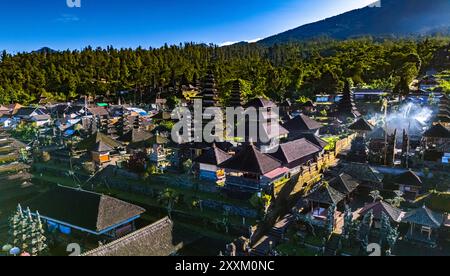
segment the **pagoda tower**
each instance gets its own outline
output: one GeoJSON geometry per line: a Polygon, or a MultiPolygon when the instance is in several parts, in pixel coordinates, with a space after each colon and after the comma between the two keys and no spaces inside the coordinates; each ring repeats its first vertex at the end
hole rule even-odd
{"type": "Polygon", "coordinates": [[[449,127],[450,125],[450,101],[447,95],[443,95],[439,105],[439,112],[436,118],[435,123],[440,124],[444,126],[449,127]]]}
{"type": "Polygon", "coordinates": [[[348,118],[352,118],[352,119],[356,118],[361,117],[361,115],[357,108],[355,103],[354,100],[354,94],[352,90],[351,91],[350,83],[347,81],[344,88],[343,97],[341,101],[338,104],[336,112],[336,117],[340,119],[341,120],[347,120],[348,118]]]}
{"type": "Polygon", "coordinates": [[[231,94],[231,96],[229,102],[230,107],[240,107],[244,105],[244,101],[242,95],[242,85],[240,81],[241,80],[235,80],[233,83],[231,94]]]}
{"type": "Polygon", "coordinates": [[[203,106],[204,108],[211,107],[218,107],[219,105],[219,100],[217,86],[215,78],[213,73],[210,69],[203,81],[202,98],[203,106]]]}

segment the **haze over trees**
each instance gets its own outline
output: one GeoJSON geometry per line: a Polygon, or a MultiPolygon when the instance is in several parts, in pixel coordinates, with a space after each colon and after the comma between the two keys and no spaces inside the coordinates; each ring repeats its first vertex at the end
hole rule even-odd
{"type": "Polygon", "coordinates": [[[449,37],[434,37],[425,39],[393,39],[379,40],[368,38],[340,41],[326,39],[277,45],[269,47],[258,44],[239,44],[226,47],[190,43],[174,46],[166,46],[156,49],[116,49],[109,47],[105,49],[88,47],[81,51],[53,51],[49,50],[11,55],[4,51],[0,55],[0,105],[15,102],[30,104],[35,102],[41,97],[63,101],[70,100],[80,95],[90,95],[114,97],[118,91],[138,91],[142,96],[137,98],[147,102],[155,98],[157,93],[163,91],[163,96],[170,86],[176,90],[183,84],[198,83],[200,79],[209,69],[213,70],[220,89],[222,101],[226,102],[229,95],[232,81],[239,79],[245,88],[245,96],[250,98],[256,95],[269,97],[280,101],[287,98],[294,99],[319,93],[336,93],[342,91],[345,80],[352,79],[355,85],[387,89],[394,89],[399,93],[403,93],[404,87],[422,70],[432,67],[439,67],[435,57],[437,52],[449,47],[449,37]]]}

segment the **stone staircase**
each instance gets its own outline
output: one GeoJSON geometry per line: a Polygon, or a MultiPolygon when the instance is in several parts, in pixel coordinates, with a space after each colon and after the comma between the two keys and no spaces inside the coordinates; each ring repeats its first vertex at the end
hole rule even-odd
{"type": "Polygon", "coordinates": [[[272,248],[275,248],[283,239],[285,233],[289,226],[293,223],[295,219],[292,214],[288,214],[282,219],[277,222],[271,229],[267,235],[260,239],[258,243],[252,248],[250,255],[253,256],[266,256],[270,253],[271,245],[272,243],[272,248]]]}

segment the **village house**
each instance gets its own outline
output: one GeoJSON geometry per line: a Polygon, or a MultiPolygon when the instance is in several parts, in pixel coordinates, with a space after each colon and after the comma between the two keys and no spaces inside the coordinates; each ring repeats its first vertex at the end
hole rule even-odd
{"type": "Polygon", "coordinates": [[[362,218],[371,211],[373,215],[373,227],[376,229],[380,229],[382,225],[381,224],[383,214],[387,215],[391,223],[398,225],[402,220],[405,215],[405,213],[401,210],[384,201],[379,201],[372,203],[368,204],[362,209],[358,213],[360,218],[362,218]]]}
{"type": "Polygon", "coordinates": [[[324,150],[329,144],[329,143],[314,134],[310,133],[305,133],[297,135],[296,139],[305,139],[317,146],[322,150],[322,154],[324,150]]]}
{"type": "Polygon", "coordinates": [[[348,129],[354,131],[360,136],[365,138],[367,134],[371,133],[374,129],[374,127],[364,118],[359,118],[352,124],[348,127],[348,129]]]}
{"type": "Polygon", "coordinates": [[[371,190],[383,190],[383,181],[384,177],[379,171],[367,164],[357,163],[347,163],[342,170],[342,172],[348,174],[359,182],[361,187],[371,190]]]}
{"type": "Polygon", "coordinates": [[[47,225],[50,231],[57,230],[63,234],[70,235],[75,231],[100,237],[105,237],[115,239],[123,236],[135,230],[135,221],[146,211],[142,208],[137,206],[105,195],[67,187],[57,186],[34,199],[26,204],[32,211],[34,216],[38,212],[47,225]]]}
{"type": "Polygon", "coordinates": [[[112,161],[112,156],[120,153],[120,151],[124,149],[123,144],[99,132],[97,132],[79,143],[76,147],[76,151],[83,151],[87,152],[91,155],[92,161],[98,165],[102,165],[108,163],[112,161]]]}
{"type": "Polygon", "coordinates": [[[247,116],[245,124],[246,128],[246,133],[245,142],[255,143],[259,148],[269,150],[278,145],[281,140],[288,137],[289,131],[279,124],[280,116],[273,111],[278,107],[275,103],[269,100],[259,97],[248,102],[244,107],[245,109],[254,108],[258,113],[255,119],[251,116],[247,116]],[[258,127],[258,137],[250,137],[252,127],[258,127]]]}
{"type": "Polygon", "coordinates": [[[148,152],[153,146],[152,141],[151,141],[154,135],[151,133],[144,130],[133,128],[132,129],[128,131],[122,135],[117,138],[117,141],[119,141],[123,143],[130,151],[139,150],[144,150],[148,152]]]}
{"type": "Polygon", "coordinates": [[[222,150],[214,143],[211,148],[205,151],[198,157],[194,159],[194,163],[198,165],[198,174],[200,179],[203,180],[213,181],[219,184],[225,182],[225,171],[221,168],[218,167],[222,164],[233,156],[222,150]]]}
{"type": "Polygon", "coordinates": [[[268,155],[263,153],[252,144],[246,145],[238,152],[233,157],[222,163],[219,167],[225,169],[226,177],[224,190],[248,193],[265,192],[269,194],[273,194],[273,189],[276,182],[285,179],[290,169],[282,166],[282,162],[268,155]]]}
{"type": "Polygon", "coordinates": [[[270,154],[273,157],[282,162],[283,166],[289,169],[289,175],[291,176],[299,174],[301,171],[303,166],[313,163],[321,153],[322,149],[316,145],[312,143],[306,139],[299,139],[279,145],[277,152],[270,154]]]}
{"type": "Polygon", "coordinates": [[[427,161],[435,161],[441,162],[442,158],[446,153],[450,153],[450,131],[446,128],[440,124],[436,124],[423,134],[423,144],[425,148],[425,155],[424,159],[427,161]]]}
{"type": "Polygon", "coordinates": [[[345,199],[346,203],[348,203],[352,202],[352,201],[355,196],[360,185],[360,183],[355,179],[349,175],[347,174],[342,173],[337,176],[329,181],[329,185],[337,191],[344,195],[345,195],[345,199]]]}
{"type": "Polygon", "coordinates": [[[421,207],[423,208],[419,208],[406,213],[402,220],[402,222],[409,224],[410,228],[406,236],[407,241],[422,243],[426,244],[432,247],[436,247],[438,239],[439,231],[443,226],[444,222],[444,216],[429,209],[425,206],[421,207]]]}
{"type": "Polygon", "coordinates": [[[48,111],[45,108],[41,107],[23,107],[19,109],[13,115],[14,118],[17,118],[17,120],[21,120],[30,121],[37,116],[39,116],[48,115],[48,111]]]}
{"type": "Polygon", "coordinates": [[[314,219],[316,224],[323,226],[325,226],[330,216],[332,215],[335,219],[340,216],[339,210],[343,211],[346,196],[337,190],[327,183],[321,183],[309,194],[305,198],[309,206],[309,213],[308,215],[314,219]],[[336,207],[335,214],[328,214],[331,206],[336,207]]]}
{"type": "Polygon", "coordinates": [[[300,115],[286,122],[283,126],[285,128],[289,131],[289,136],[293,139],[294,139],[299,136],[305,134],[312,134],[318,137],[319,133],[319,132],[322,127],[322,125],[307,116],[303,114],[300,115]]]}
{"type": "Polygon", "coordinates": [[[392,93],[392,91],[388,91],[384,89],[377,89],[359,88],[355,88],[354,90],[353,88],[354,97],[355,101],[370,102],[378,102],[383,96],[388,95],[392,93]]]}
{"type": "Polygon", "coordinates": [[[399,190],[403,193],[405,198],[409,201],[414,202],[421,193],[424,192],[424,184],[422,180],[416,173],[411,170],[409,170],[406,172],[401,174],[394,178],[394,182],[399,186],[399,190]]]}
{"type": "Polygon", "coordinates": [[[6,114],[1,114],[0,117],[0,127],[7,128],[9,128],[14,125],[15,121],[15,120],[10,117],[10,115],[6,114]]]}
{"type": "Polygon", "coordinates": [[[2,105],[0,105],[0,116],[4,115],[8,115],[10,114],[10,110],[9,108],[2,105]]]}
{"type": "Polygon", "coordinates": [[[10,114],[11,115],[13,116],[14,115],[19,111],[17,110],[20,110],[23,106],[17,103],[13,104],[10,104],[8,108],[9,108],[10,114]]]}

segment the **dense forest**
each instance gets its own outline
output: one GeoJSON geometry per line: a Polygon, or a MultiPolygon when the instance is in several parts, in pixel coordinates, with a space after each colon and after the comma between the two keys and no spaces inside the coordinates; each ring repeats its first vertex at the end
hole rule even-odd
{"type": "Polygon", "coordinates": [[[113,96],[120,91],[139,91],[146,102],[155,97],[157,91],[169,91],[169,87],[179,88],[182,84],[195,83],[209,70],[213,70],[223,97],[228,94],[231,80],[241,79],[247,90],[247,97],[258,95],[266,96],[276,100],[297,99],[302,96],[310,96],[316,93],[335,93],[342,90],[346,79],[352,79],[355,85],[396,90],[400,92],[421,70],[442,65],[436,62],[436,57],[439,52],[449,48],[450,39],[442,36],[420,40],[376,40],[368,38],[340,41],[326,39],[268,47],[256,44],[241,44],[225,47],[191,43],[175,46],[166,46],[156,49],[115,49],[111,47],[105,49],[88,47],[81,51],[53,51],[47,50],[11,55],[4,51],[1,55],[0,68],[0,103],[5,104],[15,102],[26,104],[35,103],[41,96],[56,100],[69,100],[81,95],[113,96]]]}

